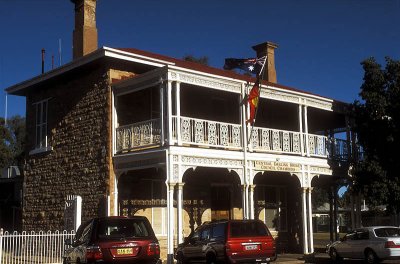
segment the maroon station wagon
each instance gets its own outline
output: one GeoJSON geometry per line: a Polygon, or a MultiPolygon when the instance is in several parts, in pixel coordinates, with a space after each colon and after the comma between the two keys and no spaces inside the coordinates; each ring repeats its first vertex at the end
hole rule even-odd
{"type": "Polygon", "coordinates": [[[276,249],[275,242],[268,229],[264,223],[258,220],[223,220],[205,223],[197,228],[183,243],[179,245],[175,252],[175,259],[180,263],[200,262],[213,263],[219,262],[236,263],[267,263],[276,260],[276,249]]]}
{"type": "Polygon", "coordinates": [[[66,245],[70,247],[65,250],[63,264],[88,263],[119,264],[132,263],[161,263],[160,258],[160,249],[158,241],[147,218],[138,216],[128,217],[117,216],[115,217],[107,217],[95,218],[81,225],[78,230],[73,241],[67,240],[66,245]]]}

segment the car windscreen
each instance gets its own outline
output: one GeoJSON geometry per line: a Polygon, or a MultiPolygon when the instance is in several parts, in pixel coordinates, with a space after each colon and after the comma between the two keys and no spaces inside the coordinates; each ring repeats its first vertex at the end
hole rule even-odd
{"type": "Polygon", "coordinates": [[[400,237],[400,228],[390,227],[386,227],[382,228],[378,228],[374,229],[374,231],[377,237],[400,237]]]}
{"type": "Polygon", "coordinates": [[[151,228],[148,223],[145,219],[131,219],[104,219],[99,221],[97,228],[97,237],[100,239],[111,240],[115,239],[128,238],[147,238],[153,235],[151,228]]]}
{"type": "Polygon", "coordinates": [[[261,236],[269,236],[270,234],[267,228],[263,223],[256,221],[250,221],[246,222],[232,222],[230,226],[230,233],[231,237],[242,237],[261,236]]]}

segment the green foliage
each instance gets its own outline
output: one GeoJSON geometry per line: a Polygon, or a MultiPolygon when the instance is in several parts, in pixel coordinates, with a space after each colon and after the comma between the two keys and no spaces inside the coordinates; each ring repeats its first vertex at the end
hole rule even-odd
{"type": "Polygon", "coordinates": [[[361,63],[365,72],[364,75],[364,81],[360,93],[361,101],[354,101],[352,111],[354,119],[353,130],[358,134],[358,140],[364,151],[364,159],[360,162],[355,164],[353,173],[355,177],[355,183],[354,187],[356,191],[361,191],[369,204],[374,205],[387,205],[389,210],[400,212],[400,155],[397,154],[400,148],[400,61],[396,61],[386,57],[386,67],[384,68],[376,62],[374,58],[369,58],[361,63]]]}
{"type": "Polygon", "coordinates": [[[22,165],[24,157],[25,135],[25,118],[19,116],[15,116],[7,120],[6,126],[4,118],[0,118],[0,168],[7,167],[11,165],[22,165]]]}
{"type": "Polygon", "coordinates": [[[0,128],[0,169],[6,167],[10,162],[12,158],[12,156],[11,151],[9,147],[11,139],[11,136],[8,129],[5,126],[4,122],[4,118],[0,118],[0,123],[1,121],[0,128]]]}
{"type": "Polygon", "coordinates": [[[185,55],[183,58],[183,60],[187,61],[194,62],[205,65],[209,65],[209,58],[206,56],[199,57],[195,57],[192,55],[185,55]]]}
{"type": "Polygon", "coordinates": [[[329,201],[328,190],[320,187],[314,187],[312,191],[312,206],[315,210],[316,209],[322,206],[323,206],[327,203],[329,203],[329,201]]]}

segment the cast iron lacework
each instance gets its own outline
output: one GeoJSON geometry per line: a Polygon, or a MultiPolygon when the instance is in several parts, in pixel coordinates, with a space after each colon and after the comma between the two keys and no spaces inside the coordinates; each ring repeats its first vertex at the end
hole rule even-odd
{"type": "Polygon", "coordinates": [[[195,143],[204,143],[204,129],[203,122],[201,121],[196,120],[195,123],[195,143]]]}
{"type": "Polygon", "coordinates": [[[209,122],[208,125],[208,144],[213,145],[217,145],[217,132],[216,123],[214,122],[209,122]]]}
{"type": "Polygon", "coordinates": [[[273,133],[273,150],[277,151],[281,151],[282,150],[280,145],[279,138],[279,131],[274,130],[273,133]]]}
{"type": "Polygon", "coordinates": [[[135,123],[130,125],[122,126],[118,127],[116,132],[117,134],[117,151],[128,151],[135,148],[161,144],[161,138],[160,119],[154,119],[146,121],[135,123]]]}
{"type": "Polygon", "coordinates": [[[293,134],[293,152],[298,153],[302,152],[300,150],[300,138],[299,134],[293,134]]]}
{"type": "Polygon", "coordinates": [[[290,152],[290,143],[289,132],[285,131],[284,133],[283,131],[283,151],[286,152],[290,152]]]}

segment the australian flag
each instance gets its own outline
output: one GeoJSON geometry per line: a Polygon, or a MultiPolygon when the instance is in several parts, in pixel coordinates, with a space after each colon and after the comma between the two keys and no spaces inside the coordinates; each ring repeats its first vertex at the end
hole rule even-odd
{"type": "Polygon", "coordinates": [[[231,70],[236,68],[241,69],[250,73],[253,73],[257,75],[260,74],[266,60],[266,56],[262,56],[264,57],[256,58],[249,58],[245,59],[229,58],[225,59],[225,63],[223,68],[227,70],[231,70]]]}

